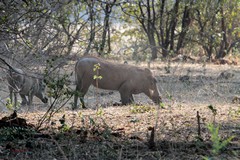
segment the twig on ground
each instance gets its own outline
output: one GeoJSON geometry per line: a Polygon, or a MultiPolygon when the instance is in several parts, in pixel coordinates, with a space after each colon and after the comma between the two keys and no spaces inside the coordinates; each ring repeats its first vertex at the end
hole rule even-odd
{"type": "Polygon", "coordinates": [[[198,138],[201,138],[201,132],[200,119],[199,111],[197,111],[197,117],[198,131],[198,138]]]}

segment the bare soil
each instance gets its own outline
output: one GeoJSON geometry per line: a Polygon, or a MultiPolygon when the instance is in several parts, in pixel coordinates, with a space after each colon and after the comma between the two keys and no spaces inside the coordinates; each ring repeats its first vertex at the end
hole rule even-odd
{"type": "MultiPolygon", "coordinates": [[[[114,91],[106,91],[91,87],[85,98],[89,109],[73,111],[71,109],[71,103],[68,103],[47,122],[42,125],[40,133],[50,135],[45,137],[24,136],[20,138],[19,137],[8,140],[0,141],[0,159],[69,159],[73,160],[84,159],[142,159],[146,160],[165,159],[202,159],[207,157],[214,159],[240,159],[240,106],[238,97],[240,93],[240,70],[239,66],[205,64],[174,63],[170,64],[155,62],[150,64],[150,68],[158,81],[158,88],[161,93],[164,106],[160,108],[152,103],[148,97],[142,94],[134,95],[136,104],[126,106],[113,106],[114,102],[119,102],[120,98],[118,93],[114,91]],[[224,140],[229,137],[234,136],[230,143],[217,154],[213,154],[211,135],[206,125],[213,122],[215,126],[219,126],[219,139],[224,140]],[[152,127],[155,127],[154,148],[149,144],[152,127]],[[198,132],[197,111],[199,112],[200,118],[200,132],[202,136],[198,137],[198,132]],[[216,116],[209,108],[210,105],[216,109],[216,116]],[[64,119],[65,129],[61,124],[64,115],[64,119]]],[[[48,107],[43,105],[36,99],[34,99],[35,105],[30,108],[26,107],[22,107],[19,112],[18,116],[26,119],[28,123],[36,126],[39,121],[46,111],[48,107]]],[[[8,96],[7,90],[4,83],[1,83],[2,90],[0,94],[2,101],[0,118],[12,113],[4,107],[5,100],[8,96]]],[[[139,63],[129,62],[130,64],[142,67],[147,67],[147,63],[139,63]]],[[[74,63],[70,63],[65,69],[68,73],[73,70],[74,63]]]]}

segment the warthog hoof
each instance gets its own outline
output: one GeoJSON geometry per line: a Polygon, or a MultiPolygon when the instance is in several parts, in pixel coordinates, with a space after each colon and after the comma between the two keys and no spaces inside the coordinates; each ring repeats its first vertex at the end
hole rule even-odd
{"type": "Polygon", "coordinates": [[[21,104],[23,106],[25,106],[29,103],[26,101],[22,101],[21,104]]]}

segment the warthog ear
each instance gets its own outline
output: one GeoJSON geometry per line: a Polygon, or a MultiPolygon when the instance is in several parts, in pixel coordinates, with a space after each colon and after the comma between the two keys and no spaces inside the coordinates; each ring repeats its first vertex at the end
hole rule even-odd
{"type": "Polygon", "coordinates": [[[151,74],[151,71],[147,68],[145,68],[145,71],[151,74]]]}

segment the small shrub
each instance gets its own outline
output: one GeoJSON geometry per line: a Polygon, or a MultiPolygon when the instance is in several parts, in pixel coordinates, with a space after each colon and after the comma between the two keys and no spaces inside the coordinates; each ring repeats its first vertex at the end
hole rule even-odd
{"type": "Polygon", "coordinates": [[[153,110],[154,109],[149,106],[139,105],[141,106],[135,105],[134,105],[130,108],[130,112],[134,114],[139,113],[145,113],[153,110]]]}
{"type": "Polygon", "coordinates": [[[219,135],[219,126],[215,127],[211,122],[211,124],[207,124],[209,125],[207,126],[209,131],[210,131],[211,136],[212,148],[212,152],[214,155],[218,155],[231,141],[234,137],[232,136],[226,139],[227,140],[222,140],[219,135]]]}
{"type": "Polygon", "coordinates": [[[59,118],[59,121],[61,125],[58,129],[62,132],[68,132],[70,130],[70,126],[66,124],[65,117],[65,116],[64,114],[60,120],[59,118]]]}
{"type": "Polygon", "coordinates": [[[9,98],[7,98],[6,101],[6,107],[7,109],[13,111],[11,110],[18,109],[19,109],[20,105],[20,103],[21,102],[17,101],[16,108],[14,108],[14,103],[11,103],[11,99],[9,98]]]}
{"type": "Polygon", "coordinates": [[[101,117],[102,115],[103,117],[104,112],[102,107],[101,107],[97,109],[97,111],[96,115],[101,117]]]}

